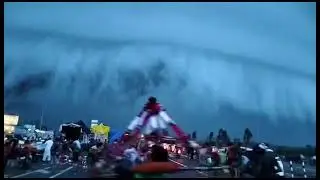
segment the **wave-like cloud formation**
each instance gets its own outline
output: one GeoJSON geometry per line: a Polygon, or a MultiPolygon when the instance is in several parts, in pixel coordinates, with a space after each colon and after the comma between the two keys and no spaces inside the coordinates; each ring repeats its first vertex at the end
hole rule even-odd
{"type": "MultiPolygon", "coordinates": [[[[315,3],[153,3],[87,3],[83,4],[65,3],[5,3],[5,76],[6,104],[8,108],[17,109],[28,118],[37,118],[40,104],[46,104],[48,118],[52,120],[57,118],[68,119],[112,118],[120,120],[110,123],[118,127],[125,126],[132,117],[136,113],[147,96],[154,94],[163,102],[177,122],[189,130],[195,127],[191,125],[197,118],[198,130],[209,131],[208,123],[218,127],[226,122],[234,123],[237,128],[248,126],[259,118],[275,124],[264,130],[265,138],[274,139],[267,133],[286,118],[296,123],[315,122],[316,113],[315,48],[315,3]],[[235,117],[244,120],[230,120],[235,117]],[[29,105],[21,105],[22,101],[29,105]],[[229,113],[223,113],[227,108],[229,113]]],[[[308,131],[302,137],[314,140],[315,133],[308,131]]],[[[243,131],[231,127],[233,135],[239,135],[243,131]]],[[[288,136],[279,141],[284,142],[288,136]]],[[[58,123],[49,122],[53,125],[58,123]]]]}

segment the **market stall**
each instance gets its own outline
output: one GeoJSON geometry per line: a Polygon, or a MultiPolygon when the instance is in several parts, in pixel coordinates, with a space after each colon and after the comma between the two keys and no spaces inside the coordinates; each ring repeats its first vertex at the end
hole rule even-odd
{"type": "Polygon", "coordinates": [[[70,123],[66,124],[61,124],[59,129],[59,133],[60,132],[64,135],[66,139],[72,140],[79,139],[81,135],[82,131],[82,129],[80,125],[73,123],[70,123]]]}

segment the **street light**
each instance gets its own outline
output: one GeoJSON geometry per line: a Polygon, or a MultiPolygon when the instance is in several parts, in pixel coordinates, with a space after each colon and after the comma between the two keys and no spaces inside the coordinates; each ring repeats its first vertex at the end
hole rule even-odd
{"type": "Polygon", "coordinates": [[[40,130],[42,130],[43,119],[44,115],[44,109],[46,108],[46,104],[43,106],[41,106],[41,111],[40,124],[40,130]]]}

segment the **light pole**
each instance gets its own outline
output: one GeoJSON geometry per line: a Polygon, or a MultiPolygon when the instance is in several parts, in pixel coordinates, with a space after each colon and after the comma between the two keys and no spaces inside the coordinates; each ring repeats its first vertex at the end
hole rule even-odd
{"type": "Polygon", "coordinates": [[[257,141],[259,141],[260,137],[260,120],[258,120],[257,131],[257,141]]]}
{"type": "Polygon", "coordinates": [[[46,106],[46,105],[42,106],[41,107],[41,111],[40,124],[40,130],[42,130],[43,119],[44,115],[44,110],[46,106]]]}

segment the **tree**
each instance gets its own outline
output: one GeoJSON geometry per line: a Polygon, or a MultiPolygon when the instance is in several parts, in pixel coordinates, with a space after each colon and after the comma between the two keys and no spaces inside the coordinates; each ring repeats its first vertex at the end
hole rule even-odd
{"type": "Polygon", "coordinates": [[[228,145],[227,146],[229,145],[231,141],[229,136],[226,129],[225,131],[224,129],[223,133],[224,143],[224,145],[228,145]]]}
{"type": "Polygon", "coordinates": [[[218,142],[216,142],[218,146],[226,146],[230,143],[230,139],[226,130],[221,128],[220,130],[219,128],[218,134],[216,138],[216,141],[218,142]]]}
{"type": "Polygon", "coordinates": [[[221,147],[222,145],[222,141],[223,137],[222,139],[223,133],[223,129],[220,128],[217,135],[216,139],[216,143],[218,147],[221,147]]]}
{"type": "Polygon", "coordinates": [[[208,137],[209,142],[212,142],[213,140],[214,135],[213,132],[210,132],[209,135],[209,139],[208,137]]]}
{"type": "Polygon", "coordinates": [[[215,145],[214,134],[213,132],[210,132],[206,140],[207,143],[211,145],[209,146],[211,146],[215,145]]]}
{"type": "Polygon", "coordinates": [[[306,149],[307,148],[309,149],[313,147],[310,145],[306,145],[306,149]]]}
{"type": "Polygon", "coordinates": [[[250,128],[246,128],[244,132],[243,141],[244,146],[248,146],[248,145],[250,142],[253,136],[250,130],[248,129],[250,128]]]}
{"type": "Polygon", "coordinates": [[[223,131],[224,131],[221,127],[218,132],[218,133],[217,137],[221,137],[223,135],[223,131]]]}
{"type": "Polygon", "coordinates": [[[193,131],[192,135],[192,139],[195,140],[196,140],[197,136],[196,135],[196,131],[193,131]]]}

